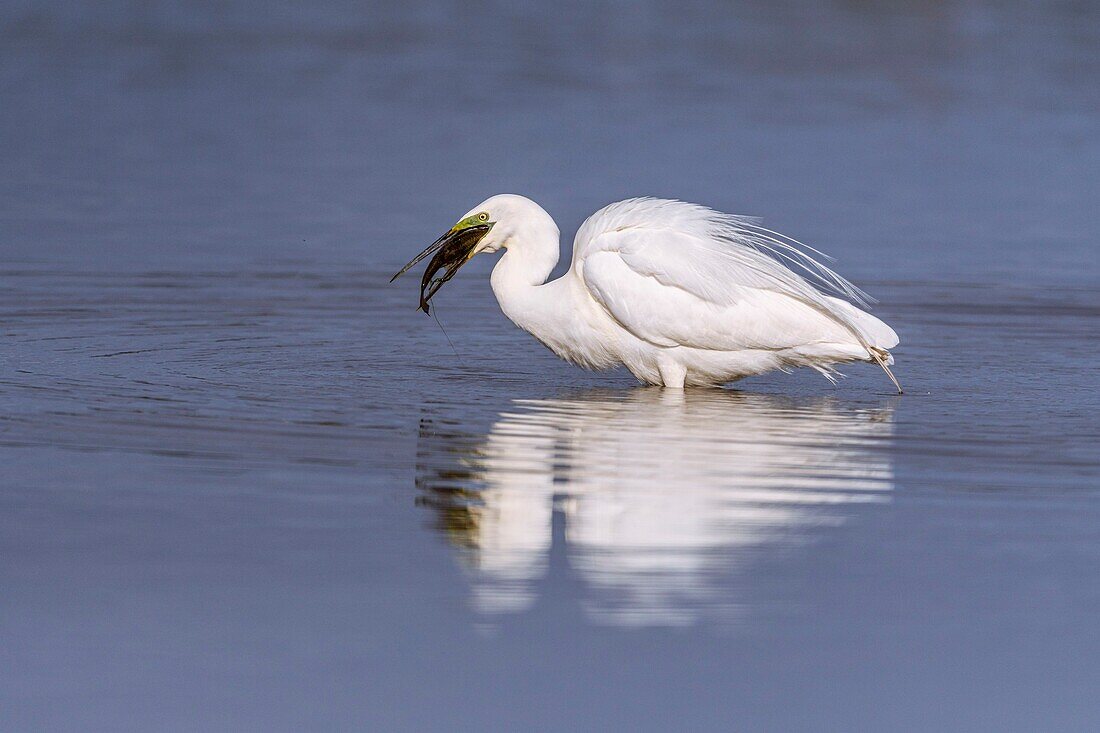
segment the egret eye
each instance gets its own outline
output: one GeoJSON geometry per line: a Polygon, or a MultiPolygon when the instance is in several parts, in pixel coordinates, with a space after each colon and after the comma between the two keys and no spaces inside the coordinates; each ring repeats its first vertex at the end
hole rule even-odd
{"type": "Polygon", "coordinates": [[[483,222],[488,221],[489,217],[488,213],[484,212],[482,212],[477,216],[478,220],[483,222]]]}

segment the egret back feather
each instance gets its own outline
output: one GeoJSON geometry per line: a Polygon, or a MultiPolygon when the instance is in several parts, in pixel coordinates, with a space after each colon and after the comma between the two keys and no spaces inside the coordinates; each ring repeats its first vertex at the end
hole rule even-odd
{"type": "Polygon", "coordinates": [[[606,206],[587,219],[578,230],[574,244],[573,268],[583,268],[584,259],[599,251],[616,251],[631,265],[631,256],[640,259],[641,253],[621,248],[622,238],[601,235],[635,229],[652,231],[669,230],[676,232],[679,249],[674,252],[662,251],[661,272],[648,273],[664,284],[680,288],[713,303],[729,306],[742,295],[737,286],[780,293],[807,304],[845,327],[868,351],[873,345],[885,349],[896,345],[896,334],[869,334],[866,324],[852,316],[859,311],[847,305],[845,299],[866,308],[872,299],[849,281],[815,258],[828,256],[795,240],[762,227],[758,219],[722,213],[701,205],[674,200],[643,197],[629,199],[606,206]]]}

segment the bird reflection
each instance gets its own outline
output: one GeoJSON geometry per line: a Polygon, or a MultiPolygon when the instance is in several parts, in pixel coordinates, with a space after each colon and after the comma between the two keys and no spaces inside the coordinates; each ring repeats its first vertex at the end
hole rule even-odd
{"type": "Polygon", "coordinates": [[[471,435],[458,423],[439,417],[422,419],[417,470],[418,502],[433,509],[436,527],[453,543],[470,575],[473,607],[487,616],[518,612],[534,605],[549,564],[555,512],[560,513],[569,564],[582,582],[584,611],[592,622],[628,626],[681,626],[696,623],[703,614],[733,615],[750,600],[739,596],[731,581],[753,558],[810,542],[846,519],[856,502],[884,502],[892,486],[892,470],[887,449],[893,431],[891,407],[856,408],[828,399],[802,400],[721,390],[677,391],[643,388],[627,393],[596,391],[564,399],[518,400],[499,416],[486,435],[471,435]]]}

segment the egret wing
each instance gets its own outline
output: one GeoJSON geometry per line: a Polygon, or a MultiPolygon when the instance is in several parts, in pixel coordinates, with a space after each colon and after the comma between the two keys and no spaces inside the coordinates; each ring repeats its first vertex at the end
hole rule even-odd
{"type": "Polygon", "coordinates": [[[832,259],[807,245],[763,227],[759,219],[722,213],[701,205],[668,199],[634,198],[608,205],[588,218],[579,229],[574,243],[573,262],[607,245],[607,241],[596,242],[602,234],[631,230],[662,230],[682,233],[693,237],[682,252],[683,257],[713,266],[708,271],[718,284],[729,282],[809,296],[822,293],[835,295],[864,306],[873,300],[869,296],[816,258],[832,259]]]}
{"type": "Polygon", "coordinates": [[[816,342],[851,341],[852,337],[844,326],[801,301],[780,293],[726,282],[719,288],[699,263],[671,255],[683,249],[689,236],[678,232],[634,230],[602,234],[601,246],[578,263],[581,276],[591,296],[625,329],[642,340],[664,347],[681,346],[713,350],[784,349],[816,342]]]}
{"type": "Polygon", "coordinates": [[[812,256],[813,249],[761,227],[756,220],[723,214],[701,206],[663,199],[632,199],[607,206],[588,219],[577,233],[572,265],[604,307],[625,326],[624,318],[656,344],[663,340],[687,345],[683,331],[700,326],[681,322],[689,318],[704,318],[700,334],[690,338],[691,344],[707,348],[781,348],[830,339],[889,347],[896,344],[896,336],[880,321],[834,295],[865,305],[868,296],[812,256]],[[711,330],[735,326],[738,333],[714,339],[711,330]],[[631,277],[648,279],[661,288],[632,283],[631,277]],[[644,292],[647,303],[635,302],[636,294],[644,292]],[[699,302],[689,301],[672,291],[689,294],[699,302]],[[620,264],[602,255],[614,254],[620,264]],[[665,309],[656,304],[667,300],[665,309]]]}

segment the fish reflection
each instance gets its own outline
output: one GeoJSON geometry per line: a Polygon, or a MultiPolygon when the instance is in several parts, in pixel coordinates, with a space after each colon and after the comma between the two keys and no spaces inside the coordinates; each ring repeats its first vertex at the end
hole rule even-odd
{"type": "Polygon", "coordinates": [[[470,573],[474,608],[488,615],[523,611],[534,604],[548,567],[555,511],[561,514],[569,564],[582,582],[585,612],[593,622],[628,626],[693,624],[701,614],[734,615],[748,600],[739,597],[732,580],[753,557],[804,544],[846,520],[845,506],[858,502],[884,502],[892,486],[892,469],[886,448],[893,432],[891,407],[856,409],[828,399],[808,401],[719,390],[678,392],[642,387],[630,393],[595,392],[568,399],[522,400],[501,414],[486,436],[470,436],[442,418],[422,420],[417,475],[420,503],[434,509],[437,527],[450,539],[470,573]]]}

